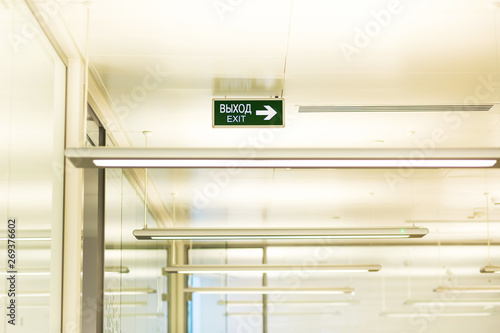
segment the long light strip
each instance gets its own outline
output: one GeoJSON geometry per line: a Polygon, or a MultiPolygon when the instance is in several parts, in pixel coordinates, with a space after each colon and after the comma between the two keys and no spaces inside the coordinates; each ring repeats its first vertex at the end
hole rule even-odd
{"type": "Polygon", "coordinates": [[[106,266],[105,268],[105,272],[108,273],[115,273],[126,274],[130,272],[130,270],[128,267],[124,266],[106,266]]]}
{"type": "MultiPolygon", "coordinates": [[[[16,236],[15,241],[51,241],[51,237],[17,237],[16,236]]],[[[0,241],[5,241],[10,240],[10,238],[2,237],[0,237],[0,241]]]]}
{"type": "Polygon", "coordinates": [[[10,240],[21,241],[52,241],[51,234],[51,230],[45,229],[20,229],[16,231],[15,239],[9,238],[7,233],[5,229],[0,233],[0,241],[6,241],[10,240]]]}
{"type": "Polygon", "coordinates": [[[153,318],[160,318],[165,317],[165,314],[163,313],[135,313],[137,312],[131,313],[127,313],[121,312],[120,315],[120,317],[130,317],[153,318]]]}
{"type": "Polygon", "coordinates": [[[299,105],[298,113],[325,112],[347,112],[351,113],[356,112],[456,112],[460,111],[467,112],[484,112],[489,111],[493,108],[494,104],[483,104],[479,105],[475,104],[466,105],[462,104],[463,105],[454,104],[456,105],[299,105]]]}
{"type": "MultiPolygon", "coordinates": [[[[22,294],[16,293],[15,297],[49,297],[51,296],[50,293],[38,293],[34,292],[36,293],[30,293],[22,294]]],[[[0,297],[6,297],[9,295],[5,294],[0,294],[0,297]]]]}
{"type": "Polygon", "coordinates": [[[500,266],[494,265],[488,265],[486,266],[485,266],[480,269],[480,273],[500,273],[500,266]]]}
{"type": "MultiPolygon", "coordinates": [[[[324,301],[320,300],[298,301],[294,301],[291,300],[287,301],[268,301],[268,304],[287,307],[290,306],[311,306],[309,307],[320,306],[322,307],[327,306],[346,306],[355,305],[359,303],[358,301],[324,301]]],[[[253,306],[263,306],[262,300],[258,301],[218,301],[217,304],[220,305],[226,305],[231,307],[246,306],[244,307],[253,306]]]]}
{"type": "Polygon", "coordinates": [[[259,236],[251,236],[243,235],[241,236],[154,236],[150,238],[153,240],[219,240],[244,240],[267,239],[370,239],[393,238],[409,238],[409,235],[345,235],[329,236],[325,235],[309,236],[265,236],[267,235],[259,236]]]}
{"type": "MultiPolygon", "coordinates": [[[[135,308],[145,306],[147,306],[147,302],[120,302],[122,303],[114,304],[109,304],[114,308],[135,308]]],[[[23,305],[19,306],[19,308],[26,309],[33,309],[48,308],[50,307],[49,303],[45,304],[41,304],[35,305],[36,304],[30,305],[23,305]]],[[[49,296],[48,293],[47,296],[49,296]]],[[[24,301],[23,304],[25,303],[24,301]]]]}
{"type": "Polygon", "coordinates": [[[465,301],[405,301],[405,305],[417,307],[426,306],[434,306],[434,305],[450,307],[467,307],[476,306],[485,307],[496,306],[500,306],[500,300],[469,300],[465,301]]]}
{"type": "Polygon", "coordinates": [[[46,271],[32,272],[19,272],[19,271],[15,273],[15,274],[7,272],[0,272],[0,276],[6,275],[7,276],[11,275],[24,276],[46,276],[50,275],[50,272],[46,271]]]}
{"type": "Polygon", "coordinates": [[[471,293],[495,293],[500,292],[500,286],[478,286],[456,287],[443,287],[441,286],[434,289],[434,292],[450,292],[471,293]]]}
{"type": "MultiPolygon", "coordinates": [[[[0,276],[5,275],[10,275],[14,274],[20,276],[47,276],[51,274],[51,272],[50,271],[34,269],[30,268],[31,269],[23,269],[14,273],[4,272],[0,272],[0,276]]],[[[105,272],[108,273],[114,272],[119,273],[129,273],[130,271],[128,267],[124,266],[106,266],[105,268],[105,272]]]]}
{"type": "Polygon", "coordinates": [[[111,304],[111,306],[121,308],[134,308],[142,306],[147,306],[148,303],[146,302],[119,302],[121,303],[111,304]]]}
{"type": "MultiPolygon", "coordinates": [[[[104,292],[105,295],[111,295],[109,296],[118,295],[138,295],[145,294],[156,293],[156,290],[151,288],[139,288],[135,289],[106,289],[104,292]]],[[[25,294],[16,294],[16,297],[50,297],[50,293],[27,293],[25,294]]],[[[0,294],[0,297],[7,297],[7,295],[5,294],[0,294]]]]}
{"type": "Polygon", "coordinates": [[[423,317],[467,317],[486,316],[490,316],[493,314],[490,312],[440,312],[430,313],[408,312],[385,312],[380,315],[393,318],[401,318],[416,317],[414,318],[423,317]]]}
{"type": "MultiPolygon", "coordinates": [[[[266,316],[293,316],[291,317],[300,316],[337,316],[341,314],[338,310],[334,312],[276,312],[266,313],[266,316]]],[[[227,316],[245,316],[245,317],[249,316],[262,315],[262,313],[246,312],[229,312],[224,315],[227,316]]]]}
{"type": "Polygon", "coordinates": [[[496,164],[496,160],[492,159],[381,159],[94,159],[93,162],[96,167],[115,168],[337,168],[397,168],[401,167],[410,168],[478,168],[491,167],[496,164]]]}
{"type": "Polygon", "coordinates": [[[267,294],[317,294],[324,295],[328,294],[332,295],[347,294],[353,294],[355,289],[349,288],[302,288],[298,289],[290,288],[255,287],[244,288],[218,287],[209,288],[197,287],[189,287],[184,289],[185,293],[214,294],[256,294],[260,295],[267,294]]]}
{"type": "MultiPolygon", "coordinates": [[[[122,302],[115,304],[111,304],[112,307],[117,308],[135,308],[143,306],[147,306],[148,302],[122,302]]],[[[18,307],[25,309],[32,308],[38,309],[39,308],[47,308],[50,306],[48,302],[46,304],[42,304],[22,305],[18,307]]],[[[46,294],[47,297],[50,294],[46,294]]],[[[23,301],[23,304],[27,303],[23,301]]]]}
{"type": "Polygon", "coordinates": [[[135,295],[150,294],[158,292],[154,289],[150,288],[137,288],[135,289],[106,289],[104,292],[105,295],[111,295],[109,296],[120,295],[135,295]]]}
{"type": "Polygon", "coordinates": [[[428,229],[417,227],[408,227],[406,228],[359,228],[355,229],[339,228],[264,228],[181,228],[159,229],[137,229],[132,232],[137,239],[160,240],[239,240],[272,239],[380,239],[403,238],[420,238],[424,236],[428,233],[428,229]]]}
{"type": "Polygon", "coordinates": [[[320,264],[316,265],[306,266],[303,267],[299,265],[183,265],[164,267],[162,272],[165,274],[171,273],[192,274],[203,274],[226,273],[267,273],[272,272],[295,271],[305,272],[346,273],[371,272],[376,272],[381,269],[381,265],[335,265],[320,264]]]}

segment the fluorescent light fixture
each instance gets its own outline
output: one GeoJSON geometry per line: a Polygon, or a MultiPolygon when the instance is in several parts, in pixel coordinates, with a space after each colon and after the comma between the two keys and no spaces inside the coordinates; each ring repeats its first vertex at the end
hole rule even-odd
{"type": "MultiPolygon", "coordinates": [[[[149,239],[156,240],[223,240],[241,240],[264,239],[370,239],[393,238],[411,238],[407,235],[352,235],[324,236],[323,235],[313,236],[306,235],[300,236],[265,236],[267,235],[257,236],[242,235],[240,236],[153,236],[149,239]]],[[[136,236],[139,239],[148,239],[146,238],[140,238],[136,236]]]]}
{"type": "MultiPolygon", "coordinates": [[[[49,237],[16,237],[16,238],[12,240],[16,241],[51,241],[51,238],[49,237]]],[[[11,240],[11,238],[2,237],[1,236],[0,241],[4,241],[11,240]]]]}
{"type": "Polygon", "coordinates": [[[486,316],[490,316],[493,314],[490,312],[435,312],[431,313],[427,312],[428,313],[410,312],[384,312],[380,314],[385,317],[396,318],[406,318],[411,317],[415,318],[422,317],[469,317],[486,316]]]}
{"type": "Polygon", "coordinates": [[[51,272],[46,269],[28,268],[21,269],[21,268],[16,271],[16,273],[12,273],[11,271],[4,272],[0,272],[0,276],[6,275],[7,276],[11,275],[24,276],[49,276],[51,272]]]}
{"type": "MultiPolygon", "coordinates": [[[[16,293],[16,297],[50,297],[50,294],[48,293],[41,293],[33,292],[31,293],[26,293],[22,294],[16,293]]],[[[7,294],[0,294],[0,297],[7,297],[7,294]]]]}
{"type": "Polygon", "coordinates": [[[500,292],[500,286],[478,286],[456,287],[443,287],[441,286],[434,289],[434,292],[441,292],[439,293],[446,292],[468,293],[495,293],[500,292]]]}
{"type": "MultiPolygon", "coordinates": [[[[321,312],[317,311],[315,312],[269,312],[265,315],[268,316],[294,316],[292,317],[301,316],[337,316],[341,314],[339,311],[329,312],[321,312]]],[[[262,313],[257,312],[229,312],[224,315],[227,316],[245,316],[245,317],[249,316],[262,315],[262,313]]]]}
{"type": "Polygon", "coordinates": [[[163,268],[163,273],[200,274],[229,273],[264,273],[290,271],[311,272],[342,273],[375,272],[379,271],[382,267],[379,265],[335,265],[320,264],[316,265],[307,266],[293,265],[182,265],[166,267],[163,268]]]}
{"type": "Polygon", "coordinates": [[[355,229],[341,228],[233,228],[181,228],[159,229],[137,229],[132,232],[137,239],[144,240],[247,240],[280,239],[374,239],[419,238],[424,236],[428,233],[428,229],[417,227],[406,227],[401,228],[359,228],[355,229]]]}
{"type": "MultiPolygon", "coordinates": [[[[51,274],[50,271],[38,269],[29,268],[27,269],[20,269],[15,272],[17,273],[1,272],[0,271],[0,276],[6,275],[29,276],[48,276],[51,274]]],[[[128,273],[130,272],[129,268],[124,266],[106,266],[105,268],[105,272],[109,272],[128,273]]]]}
{"type": "Polygon", "coordinates": [[[417,224],[436,223],[472,223],[477,224],[490,222],[488,223],[500,223],[500,220],[493,220],[485,221],[487,220],[480,218],[482,219],[475,219],[459,220],[461,219],[445,220],[434,219],[428,220],[406,220],[405,222],[409,224],[417,224]]]}
{"type": "MultiPolygon", "coordinates": [[[[312,306],[310,307],[319,306],[323,307],[326,306],[348,306],[360,303],[356,301],[326,301],[318,300],[296,301],[276,301],[268,300],[267,304],[287,307],[290,306],[312,306]]],[[[225,305],[233,307],[242,306],[240,307],[257,306],[263,306],[262,300],[258,301],[218,301],[217,304],[220,305],[225,305]]]]}
{"type": "Polygon", "coordinates": [[[500,306],[500,300],[477,300],[455,301],[441,301],[437,300],[435,301],[405,301],[405,305],[417,307],[426,306],[433,306],[438,305],[436,306],[457,307],[471,307],[475,306],[484,307],[500,306]]]}
{"type": "Polygon", "coordinates": [[[500,266],[496,265],[488,265],[486,266],[485,266],[480,269],[480,273],[500,273],[500,266]]]}
{"type": "Polygon", "coordinates": [[[147,148],[69,148],[65,150],[65,155],[74,166],[78,168],[112,167],[121,168],[149,168],[153,167],[174,168],[318,168],[464,168],[479,168],[500,167],[496,162],[500,157],[500,152],[495,148],[479,149],[434,149],[431,157],[423,157],[416,154],[414,149],[326,149],[322,148],[312,149],[269,149],[259,150],[253,158],[241,157],[247,155],[245,150],[237,149],[195,149],[147,148]]]}
{"type": "Polygon", "coordinates": [[[111,168],[397,168],[401,167],[408,168],[480,168],[491,167],[496,164],[496,160],[492,159],[381,159],[94,159],[93,162],[96,167],[111,168]]]}
{"type": "Polygon", "coordinates": [[[128,267],[124,266],[106,266],[105,268],[105,272],[108,273],[118,273],[125,274],[130,272],[130,270],[128,267]]]}
{"type": "Polygon", "coordinates": [[[121,303],[111,304],[113,307],[122,308],[135,308],[141,306],[147,306],[147,302],[119,302],[121,303]]]}
{"type": "Polygon", "coordinates": [[[349,288],[286,288],[258,287],[239,288],[225,287],[189,287],[184,289],[185,293],[214,294],[256,294],[260,295],[267,294],[313,294],[324,295],[328,294],[332,295],[349,294],[353,294],[355,289],[349,288]]]}
{"type": "Polygon", "coordinates": [[[15,239],[9,238],[7,232],[8,231],[4,229],[0,231],[0,241],[5,241],[12,240],[21,242],[28,241],[52,241],[51,234],[51,229],[20,229],[16,230],[15,239]]]}
{"type": "Polygon", "coordinates": [[[165,313],[127,313],[121,312],[120,315],[120,317],[131,317],[152,318],[159,318],[166,317],[165,313]]]}
{"type": "Polygon", "coordinates": [[[109,296],[120,295],[136,295],[147,294],[156,293],[156,290],[151,288],[138,288],[134,289],[106,289],[104,292],[105,295],[111,295],[109,296]]]}

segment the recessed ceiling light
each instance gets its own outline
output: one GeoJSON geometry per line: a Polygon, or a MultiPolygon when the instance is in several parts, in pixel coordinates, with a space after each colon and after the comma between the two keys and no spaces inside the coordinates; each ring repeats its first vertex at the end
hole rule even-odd
{"type": "Polygon", "coordinates": [[[300,105],[298,112],[301,113],[328,112],[367,112],[371,113],[380,112],[455,112],[459,111],[466,112],[474,112],[489,111],[495,104],[474,104],[470,105],[459,104],[455,105],[320,105],[304,106],[300,105]]]}

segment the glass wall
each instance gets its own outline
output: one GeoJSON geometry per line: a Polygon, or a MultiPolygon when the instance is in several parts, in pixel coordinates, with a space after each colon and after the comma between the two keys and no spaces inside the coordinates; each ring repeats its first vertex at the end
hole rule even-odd
{"type": "MultiPolygon", "coordinates": [[[[466,291],[451,291],[441,294],[434,291],[438,285],[449,287],[464,286],[496,286],[498,282],[494,276],[487,280],[478,273],[478,259],[485,254],[485,247],[468,245],[466,249],[467,255],[456,255],[464,250],[463,246],[386,245],[365,243],[353,246],[329,244],[314,246],[273,246],[241,248],[214,248],[214,244],[203,245],[199,241],[193,249],[188,250],[188,263],[194,265],[257,265],[264,260],[269,265],[292,265],[295,269],[288,271],[270,272],[264,275],[256,272],[192,274],[188,276],[189,287],[241,287],[246,288],[266,285],[270,288],[287,288],[293,291],[310,288],[321,288],[323,293],[304,293],[290,294],[272,293],[266,296],[255,294],[210,294],[196,293],[188,294],[188,333],[223,332],[325,332],[449,332],[458,332],[453,328],[458,316],[465,328],[459,332],[469,332],[468,324],[488,327],[496,327],[498,320],[498,297],[485,291],[479,295],[466,291]],[[318,265],[371,265],[376,263],[382,266],[381,272],[355,272],[349,271],[325,272],[310,270],[318,265]],[[352,288],[356,291],[351,294],[327,294],[328,288],[352,288]],[[366,326],[383,328],[378,330],[366,330],[366,326]]],[[[497,246],[491,249],[491,257],[498,257],[500,252],[497,246]]]]}
{"type": "MultiPolygon", "coordinates": [[[[132,233],[134,229],[142,228],[144,224],[144,205],[143,201],[129,180],[127,172],[123,172],[119,169],[106,169],[105,227],[106,247],[105,255],[104,330],[108,332],[117,332],[130,333],[134,332],[155,333],[167,332],[167,305],[166,300],[167,278],[162,275],[162,269],[167,263],[167,255],[166,242],[151,242],[137,241],[132,233]]],[[[147,218],[148,226],[154,228],[156,223],[148,211],[147,218]]]]}
{"type": "Polygon", "coordinates": [[[60,332],[61,295],[63,195],[64,163],[65,66],[52,48],[30,11],[22,1],[0,0],[0,226],[0,308],[9,310],[0,312],[0,332],[60,332]]]}
{"type": "MultiPolygon", "coordinates": [[[[262,309],[263,295],[232,294],[228,295],[216,294],[203,294],[193,293],[188,309],[188,322],[189,332],[196,333],[239,332],[258,333],[263,331],[263,324],[262,309]]],[[[263,263],[263,248],[234,248],[232,249],[192,249],[188,251],[188,258],[189,264],[198,265],[259,265],[263,263]]],[[[189,287],[263,287],[263,277],[261,273],[243,273],[226,274],[217,273],[209,274],[191,274],[188,279],[189,287]]]]}

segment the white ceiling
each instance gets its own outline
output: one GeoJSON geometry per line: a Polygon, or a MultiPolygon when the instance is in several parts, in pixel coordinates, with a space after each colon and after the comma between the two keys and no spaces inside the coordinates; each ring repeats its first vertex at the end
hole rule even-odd
{"type": "MultiPolygon", "coordinates": [[[[347,59],[341,49],[348,43],[354,46],[359,30],[375,25],[373,13],[388,10],[390,1],[352,1],[302,0],[250,1],[233,1],[232,9],[220,16],[214,6],[218,1],[100,0],[91,5],[90,30],[90,58],[112,102],[121,117],[126,133],[134,146],[144,146],[143,130],[153,131],[148,144],[153,147],[198,148],[240,147],[253,148],[406,148],[430,153],[437,148],[479,148],[500,146],[500,110],[497,105],[489,112],[453,113],[298,113],[298,105],[458,104],[497,103],[500,99],[500,90],[495,82],[500,80],[499,35],[499,13],[489,0],[401,0],[398,13],[391,15],[390,22],[370,38],[369,44],[347,59]],[[261,129],[212,129],[211,100],[216,97],[262,97],[281,96],[283,88],[287,127],[271,132],[261,129]],[[127,106],[124,97],[138,91],[151,70],[159,72],[159,86],[127,106]]],[[[431,232],[422,242],[486,242],[486,215],[470,220],[475,211],[485,212],[486,207],[485,193],[500,199],[500,172],[496,170],[419,170],[395,179],[389,170],[246,170],[226,181],[220,170],[158,170],[150,170],[150,176],[169,211],[173,211],[172,193],[176,194],[177,223],[199,226],[292,225],[342,226],[351,225],[410,225],[407,220],[424,220],[417,224],[430,228],[431,232]]],[[[408,291],[405,272],[403,248],[382,247],[370,251],[371,263],[384,263],[384,273],[394,287],[394,299],[388,299],[388,306],[398,307],[408,291]]],[[[485,262],[484,247],[453,247],[445,256],[451,271],[465,283],[484,282],[477,271],[485,262]]],[[[406,247],[419,266],[415,270],[415,291],[431,299],[436,281],[436,247],[406,247]]],[[[379,323],[387,333],[390,329],[419,328],[402,318],[396,327],[373,318],[372,308],[380,303],[380,278],[370,278],[354,282],[369,305],[359,310],[371,318],[352,331],[374,332],[370,323],[379,323]]],[[[86,17],[83,5],[74,3],[61,6],[61,13],[76,40],[83,44],[86,28],[86,17]]],[[[470,332],[478,320],[467,321],[465,325],[443,318],[441,331],[470,332]]],[[[360,261],[368,248],[346,249],[341,255],[344,260],[360,261]]],[[[500,241],[500,223],[492,222],[491,236],[494,242],[500,241]]],[[[490,203],[489,219],[500,221],[500,210],[490,203]]],[[[432,323],[426,332],[438,332],[439,327],[432,323]]],[[[338,319],[330,328],[342,325],[338,319]]]]}
{"type": "Polygon", "coordinates": [[[409,177],[405,178],[390,170],[289,170],[285,169],[267,170],[241,170],[237,176],[232,176],[224,170],[211,169],[191,170],[176,170],[154,169],[149,172],[167,208],[171,211],[176,210],[176,225],[184,224],[207,227],[214,226],[322,226],[398,226],[411,225],[411,221],[419,221],[417,224],[433,230],[424,240],[437,242],[439,229],[441,241],[467,241],[484,242],[486,238],[486,193],[488,193],[488,212],[490,223],[490,238],[494,241],[499,241],[500,231],[500,209],[492,202],[500,197],[500,174],[496,169],[484,170],[448,169],[418,169],[409,177]]]}
{"type": "MultiPolygon", "coordinates": [[[[380,147],[372,140],[384,140],[383,147],[415,147],[417,142],[429,137],[434,129],[442,128],[447,136],[439,147],[498,147],[498,111],[466,115],[455,121],[441,113],[383,114],[297,114],[297,105],[370,104],[441,104],[486,103],[498,101],[500,95],[482,82],[498,81],[500,71],[497,59],[495,13],[488,0],[434,1],[400,1],[399,13],[391,15],[390,22],[371,38],[369,44],[347,60],[341,48],[345,43],[356,46],[357,29],[365,30],[376,22],[372,12],[388,11],[388,1],[314,1],[294,0],[272,1],[241,1],[221,18],[215,8],[216,1],[188,1],[130,0],[120,1],[104,0],[95,2],[91,7],[90,43],[91,59],[110,95],[110,100],[118,109],[122,108],[122,118],[131,140],[140,147],[143,143],[142,130],[153,130],[150,146],[167,147],[234,147],[259,134],[260,129],[212,129],[211,124],[211,98],[216,97],[267,97],[284,94],[287,126],[265,147],[380,147]],[[131,94],[148,74],[148,68],[162,73],[159,86],[126,106],[124,96],[131,94]]],[[[86,15],[82,4],[61,6],[61,12],[78,40],[83,41],[86,31],[86,15]]]]}
{"type": "MultiPolygon", "coordinates": [[[[499,15],[490,1],[400,1],[388,24],[358,53],[347,59],[340,48],[347,43],[354,45],[359,29],[365,30],[376,22],[375,15],[392,9],[387,1],[297,1],[235,1],[231,11],[217,12],[217,1],[122,1],[102,0],[90,6],[90,57],[121,117],[130,140],[137,146],[144,146],[143,130],[153,130],[148,146],[185,148],[194,147],[294,148],[321,147],[413,148],[429,155],[437,148],[498,147],[500,143],[500,109],[496,106],[489,112],[449,113],[327,113],[299,114],[297,105],[368,104],[456,104],[493,103],[499,100],[499,92],[486,82],[499,80],[500,74],[496,36],[495,15],[499,15]],[[262,129],[214,129],[211,125],[211,98],[225,96],[271,97],[282,93],[286,103],[286,128],[272,131],[262,129]],[[131,95],[152,69],[161,73],[160,86],[126,107],[124,95],[131,95]]],[[[257,224],[302,224],[334,225],[405,224],[407,220],[465,220],[478,208],[485,209],[484,192],[496,197],[499,179],[496,170],[423,170],[401,177],[385,170],[247,171],[232,177],[227,185],[217,183],[216,177],[226,177],[213,170],[179,171],[154,170],[150,174],[167,208],[172,209],[172,193],[176,193],[178,223],[194,222],[198,225],[257,224]],[[209,193],[214,182],[216,194],[209,193]]],[[[86,31],[86,13],[82,4],[62,5],[61,13],[78,41],[83,44],[86,31]]],[[[451,227],[456,238],[484,239],[484,228],[470,234],[466,224],[451,227]]],[[[500,220],[500,211],[491,211],[491,219],[500,220]]],[[[449,223],[438,227],[449,235],[449,223]]]]}

